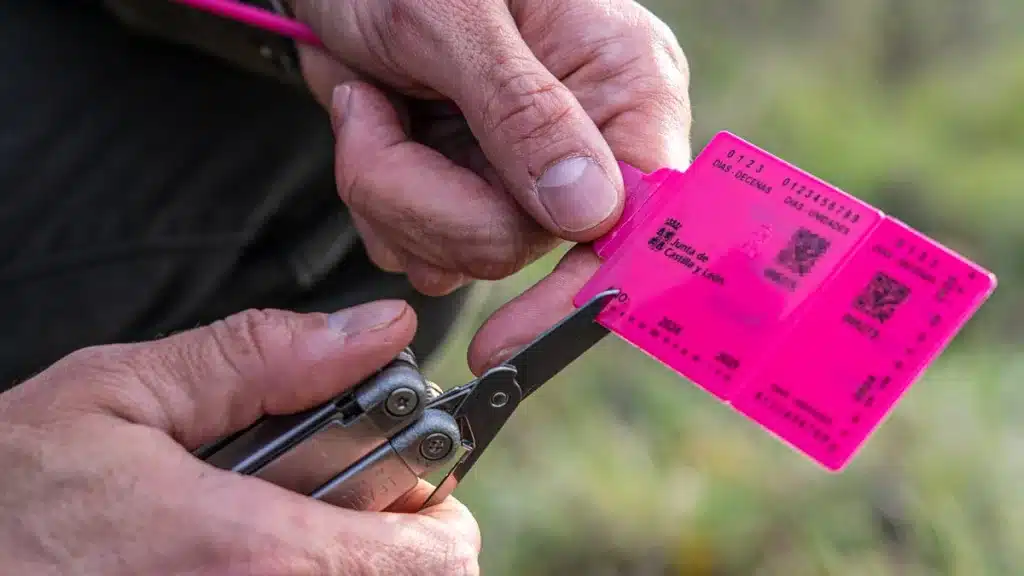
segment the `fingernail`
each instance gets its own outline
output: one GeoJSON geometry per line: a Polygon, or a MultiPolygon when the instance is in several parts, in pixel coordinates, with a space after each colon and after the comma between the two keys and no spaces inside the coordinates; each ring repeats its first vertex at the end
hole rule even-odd
{"type": "Polygon", "coordinates": [[[602,169],[588,157],[574,157],[562,161],[549,168],[536,183],[541,202],[558,227],[569,232],[577,232],[587,230],[601,223],[614,212],[618,198],[616,190],[602,169]]]}
{"type": "Polygon", "coordinates": [[[350,86],[346,84],[342,84],[335,87],[332,93],[331,112],[331,119],[332,125],[335,131],[339,129],[344,120],[347,113],[352,90],[350,86]]]}
{"type": "Polygon", "coordinates": [[[353,335],[377,330],[392,324],[404,314],[407,306],[405,302],[400,300],[384,300],[364,304],[336,312],[328,317],[328,324],[330,328],[347,335],[353,335]]]}

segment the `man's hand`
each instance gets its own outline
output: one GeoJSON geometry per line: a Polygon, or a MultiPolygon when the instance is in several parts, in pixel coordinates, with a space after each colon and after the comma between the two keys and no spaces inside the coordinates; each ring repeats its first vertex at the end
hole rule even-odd
{"type": "Polygon", "coordinates": [[[300,315],[275,311],[249,311],[205,327],[151,343],[97,347],[72,354],[33,379],[0,396],[0,553],[4,573],[28,576],[58,574],[108,576],[150,574],[268,574],[296,576],[346,574],[478,574],[479,529],[469,512],[452,498],[418,515],[398,510],[377,514],[344,510],[287,491],[262,480],[215,469],[189,454],[195,448],[251,424],[263,414],[293,413],[320,403],[358,382],[392,359],[412,338],[416,322],[413,312],[402,302],[380,301],[331,315],[300,315]]]}
{"type": "MultiPolygon", "coordinates": [[[[684,56],[669,28],[632,0],[293,0],[297,17],[315,28],[330,55],[307,49],[301,55],[312,92],[332,110],[337,138],[337,180],[341,196],[352,211],[373,260],[384,270],[406,273],[417,288],[429,294],[444,294],[470,279],[497,279],[510,275],[564,240],[588,243],[608,231],[619,218],[624,198],[617,159],[649,172],[661,167],[685,168],[690,160],[688,78],[684,56]],[[355,73],[376,83],[348,82],[355,73]]],[[[478,373],[531,339],[571,309],[571,298],[598,266],[598,261],[580,248],[553,275],[494,315],[477,335],[470,352],[470,365],[478,373]]]]}

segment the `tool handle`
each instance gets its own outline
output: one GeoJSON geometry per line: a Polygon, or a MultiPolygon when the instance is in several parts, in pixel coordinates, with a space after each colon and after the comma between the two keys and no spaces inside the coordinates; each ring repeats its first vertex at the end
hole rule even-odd
{"type": "Polygon", "coordinates": [[[382,511],[418,485],[419,479],[449,464],[457,452],[460,428],[450,414],[436,410],[428,410],[416,422],[312,492],[309,496],[337,506],[357,510],[382,511]]]}
{"type": "Polygon", "coordinates": [[[292,491],[354,509],[382,510],[415,485],[419,477],[436,470],[451,460],[461,442],[458,425],[448,413],[425,409],[432,395],[431,386],[422,375],[411,351],[406,349],[387,365],[352,389],[316,407],[297,414],[264,417],[246,429],[196,451],[196,456],[219,468],[257,477],[292,491]],[[439,450],[448,445],[447,453],[439,450]]]}

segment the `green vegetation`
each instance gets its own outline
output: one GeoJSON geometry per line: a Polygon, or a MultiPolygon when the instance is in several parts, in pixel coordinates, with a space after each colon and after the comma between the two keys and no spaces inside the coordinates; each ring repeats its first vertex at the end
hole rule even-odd
{"type": "MultiPolygon", "coordinates": [[[[1022,336],[1024,276],[1024,131],[1024,4],[1016,0],[719,0],[710,3],[662,0],[645,3],[673,25],[690,59],[695,121],[694,146],[697,151],[719,130],[731,131],[887,211],[994,270],[1001,279],[997,293],[961,337],[916,386],[844,474],[829,475],[625,343],[610,340],[557,378],[515,417],[457,494],[477,513],[484,533],[484,572],[487,576],[565,574],[858,575],[1010,575],[1024,572],[1024,419],[1017,417],[1024,398],[1024,355],[1016,351],[1022,336]]],[[[497,306],[515,295],[553,266],[550,257],[513,278],[481,289],[478,304],[431,371],[437,382],[460,382],[468,378],[464,353],[473,329],[497,306]]]]}

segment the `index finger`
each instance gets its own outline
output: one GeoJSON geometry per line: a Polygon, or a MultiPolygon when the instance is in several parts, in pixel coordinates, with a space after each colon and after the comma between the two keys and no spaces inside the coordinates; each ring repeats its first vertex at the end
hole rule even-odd
{"type": "Polygon", "coordinates": [[[470,345],[468,355],[469,365],[474,374],[480,375],[488,369],[501,363],[573,310],[572,300],[602,263],[589,245],[578,245],[566,254],[551,273],[529,289],[494,312],[475,335],[470,345]]]}

